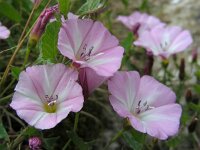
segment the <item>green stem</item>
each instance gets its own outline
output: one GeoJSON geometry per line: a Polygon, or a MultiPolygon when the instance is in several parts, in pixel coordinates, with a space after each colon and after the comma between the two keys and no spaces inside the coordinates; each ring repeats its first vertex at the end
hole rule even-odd
{"type": "Polygon", "coordinates": [[[24,62],[22,66],[24,69],[26,65],[27,64],[30,53],[31,50],[29,45],[28,44],[25,57],[24,62]]]}
{"type": "Polygon", "coordinates": [[[14,94],[10,94],[10,95],[4,97],[0,99],[0,104],[1,104],[7,101],[7,99],[11,98],[13,95],[14,94]]]}
{"type": "Polygon", "coordinates": [[[10,88],[13,84],[15,81],[15,79],[12,79],[12,80],[3,91],[0,95],[1,98],[9,88],[10,90],[10,88]]]}
{"type": "Polygon", "coordinates": [[[75,117],[74,130],[73,128],[74,132],[76,132],[78,125],[79,117],[79,113],[80,112],[76,113],[75,117]]]}
{"type": "Polygon", "coordinates": [[[120,136],[121,138],[121,136],[125,130],[124,128],[118,132],[109,142],[104,148],[104,150],[107,150],[111,144],[115,142],[120,136]]]}
{"type": "Polygon", "coordinates": [[[16,150],[16,147],[24,140],[25,136],[22,135],[27,131],[27,129],[30,127],[26,127],[19,135],[14,141],[12,145],[10,146],[10,150],[16,150]]]}
{"type": "Polygon", "coordinates": [[[69,139],[67,143],[66,143],[62,149],[62,150],[66,150],[70,143],[71,143],[71,139],[69,139]]]}
{"type": "MultiPolygon", "coordinates": [[[[76,132],[78,125],[79,117],[80,113],[78,113],[80,112],[76,113],[75,117],[74,128],[73,127],[74,132],[76,132]]],[[[66,150],[70,143],[71,143],[71,139],[69,139],[67,143],[66,143],[62,149],[62,150],[66,150]]]]}

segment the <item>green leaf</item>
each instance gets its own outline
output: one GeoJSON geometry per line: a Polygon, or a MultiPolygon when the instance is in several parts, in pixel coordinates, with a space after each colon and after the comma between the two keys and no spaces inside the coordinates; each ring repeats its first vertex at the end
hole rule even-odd
{"type": "Polygon", "coordinates": [[[16,22],[19,22],[21,19],[21,17],[18,11],[11,5],[5,2],[0,2],[0,14],[1,14],[16,22]]]}
{"type": "Polygon", "coordinates": [[[143,145],[145,144],[143,144],[145,140],[145,134],[143,134],[133,130],[129,130],[131,131],[125,131],[123,134],[123,138],[129,146],[131,148],[134,150],[141,150],[143,149],[143,145]]]}
{"type": "Polygon", "coordinates": [[[77,14],[82,15],[96,12],[97,11],[101,8],[102,8],[104,4],[100,2],[102,1],[98,0],[87,0],[86,3],[84,3],[78,11],[77,14]]]}
{"type": "Polygon", "coordinates": [[[3,139],[8,140],[9,138],[7,133],[2,123],[0,123],[0,139],[3,139]]]}
{"type": "Polygon", "coordinates": [[[71,1],[69,0],[58,0],[59,4],[59,8],[62,15],[63,14],[66,18],[67,13],[69,12],[70,8],[71,1]]]}
{"type": "Polygon", "coordinates": [[[12,66],[11,71],[12,76],[16,79],[18,80],[20,72],[21,72],[21,69],[18,67],[12,66]]]}
{"type": "Polygon", "coordinates": [[[126,54],[129,54],[131,50],[131,48],[133,44],[134,37],[132,32],[129,32],[127,36],[121,43],[122,46],[124,47],[126,54]]]}
{"type": "Polygon", "coordinates": [[[68,134],[68,135],[76,147],[80,150],[89,150],[89,145],[83,141],[83,139],[78,136],[74,131],[70,131],[66,133],[68,134]]]}
{"type": "Polygon", "coordinates": [[[58,33],[60,29],[60,23],[55,21],[56,22],[53,22],[47,25],[46,30],[41,39],[41,58],[46,61],[52,62],[53,63],[57,61],[57,56],[58,52],[57,45],[58,37],[58,33]]]}

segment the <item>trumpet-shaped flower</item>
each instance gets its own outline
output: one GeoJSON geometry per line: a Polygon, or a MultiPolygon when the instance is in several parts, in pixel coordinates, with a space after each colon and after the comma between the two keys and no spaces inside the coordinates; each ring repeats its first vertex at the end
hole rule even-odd
{"type": "Polygon", "coordinates": [[[81,68],[79,71],[79,82],[83,89],[83,94],[86,99],[89,95],[90,94],[104,82],[107,78],[103,76],[99,76],[95,71],[89,68],[81,68]]]}
{"type": "Polygon", "coordinates": [[[191,36],[190,32],[181,28],[177,26],[166,26],[168,27],[162,26],[158,26],[150,30],[146,30],[145,32],[140,32],[139,34],[139,38],[133,43],[137,46],[140,46],[146,48],[147,51],[149,51],[153,53],[153,55],[160,56],[164,58],[168,58],[170,55],[186,50],[187,48],[192,42],[193,41],[191,36]]]}
{"type": "Polygon", "coordinates": [[[153,16],[151,16],[145,13],[141,13],[137,11],[135,12],[134,12],[129,16],[120,16],[116,19],[119,21],[123,23],[126,27],[132,31],[134,32],[132,33],[138,34],[138,31],[142,32],[143,30],[150,29],[153,27],[157,26],[158,25],[162,25],[160,24],[164,25],[164,23],[163,23],[157,18],[153,16]]]}
{"type": "Polygon", "coordinates": [[[15,92],[12,101],[10,105],[13,109],[15,109],[19,117],[26,121],[30,125],[36,128],[41,129],[47,129],[52,128],[58,124],[62,120],[68,116],[69,112],[78,112],[83,106],[83,101],[82,89],[80,85],[76,82],[78,78],[78,73],[71,69],[66,68],[63,64],[58,64],[54,65],[44,65],[29,67],[24,71],[20,74],[18,83],[15,88],[15,92]]]}
{"type": "Polygon", "coordinates": [[[69,19],[62,23],[62,26],[59,33],[58,44],[58,48],[61,53],[62,54],[72,60],[76,67],[81,68],[90,68],[95,71],[98,75],[107,77],[111,76],[119,69],[124,50],[122,47],[118,46],[119,42],[115,37],[110,34],[108,30],[104,27],[102,23],[88,19],[69,19]]]}
{"type": "Polygon", "coordinates": [[[108,87],[111,94],[109,98],[112,106],[117,113],[123,118],[127,118],[132,126],[137,130],[141,132],[146,133],[154,137],[161,139],[166,139],[170,136],[175,135],[178,131],[180,120],[182,110],[180,105],[175,103],[176,97],[173,91],[164,85],[155,80],[153,77],[147,76],[140,77],[138,73],[134,71],[129,72],[117,72],[108,82],[108,87]]]}
{"type": "Polygon", "coordinates": [[[6,28],[8,27],[3,26],[0,21],[0,39],[7,39],[9,37],[10,33],[10,31],[6,28]]]}

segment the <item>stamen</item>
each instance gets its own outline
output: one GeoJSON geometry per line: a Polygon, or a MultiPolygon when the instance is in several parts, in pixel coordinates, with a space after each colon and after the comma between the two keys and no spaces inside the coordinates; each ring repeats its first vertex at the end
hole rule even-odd
{"type": "Polygon", "coordinates": [[[46,112],[51,113],[57,112],[56,111],[56,103],[58,99],[58,95],[55,96],[55,98],[52,96],[48,97],[50,96],[46,95],[45,96],[46,103],[44,104],[44,108],[46,112]]]}
{"type": "Polygon", "coordinates": [[[146,101],[141,105],[142,100],[139,100],[138,105],[136,108],[136,113],[138,114],[145,111],[155,108],[156,107],[153,107],[148,105],[147,101],[146,101]]]}

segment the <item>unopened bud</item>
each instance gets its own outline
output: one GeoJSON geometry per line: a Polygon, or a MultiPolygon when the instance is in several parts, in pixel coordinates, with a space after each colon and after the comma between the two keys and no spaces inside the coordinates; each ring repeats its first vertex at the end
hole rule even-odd
{"type": "Polygon", "coordinates": [[[185,76],[185,61],[183,57],[181,60],[181,61],[179,69],[179,78],[182,82],[184,80],[185,76]]]}
{"type": "Polygon", "coordinates": [[[194,132],[197,126],[198,122],[198,118],[195,117],[191,122],[189,126],[188,125],[188,130],[190,133],[194,132]]]}
{"type": "Polygon", "coordinates": [[[144,75],[151,75],[153,65],[154,61],[154,59],[152,53],[147,53],[147,60],[146,64],[144,68],[144,75]]]}
{"type": "Polygon", "coordinates": [[[186,102],[192,102],[192,93],[190,89],[189,88],[186,92],[185,97],[186,102]]]}
{"type": "Polygon", "coordinates": [[[30,138],[29,139],[29,148],[32,150],[39,150],[41,147],[42,143],[40,138],[38,137],[32,137],[30,138]]]}
{"type": "Polygon", "coordinates": [[[47,24],[52,17],[53,17],[54,13],[58,11],[58,5],[56,5],[45,9],[40,15],[35,24],[30,34],[29,43],[31,45],[35,45],[38,41],[43,33],[47,24]]]}
{"type": "Polygon", "coordinates": [[[197,60],[198,54],[198,49],[196,47],[194,50],[193,48],[192,55],[192,61],[194,64],[197,60]]]}

